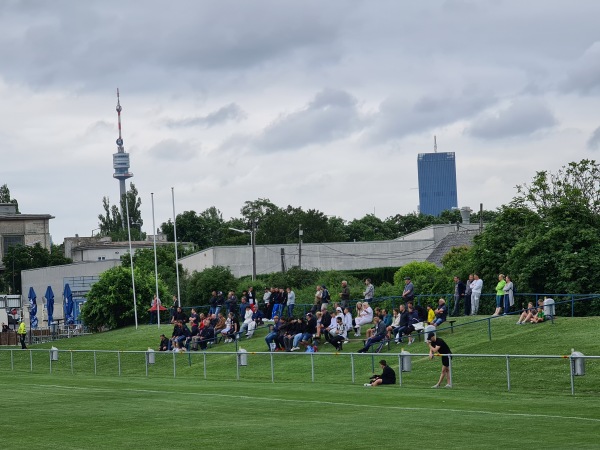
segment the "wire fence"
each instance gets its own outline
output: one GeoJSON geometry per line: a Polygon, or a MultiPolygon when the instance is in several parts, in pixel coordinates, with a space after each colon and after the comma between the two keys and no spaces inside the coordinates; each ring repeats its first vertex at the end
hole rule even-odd
{"type": "MultiPolygon", "coordinates": [[[[397,372],[397,385],[421,387],[438,378],[439,366],[427,362],[430,354],[401,352],[397,353],[300,353],[248,352],[242,349],[235,352],[187,352],[183,353],[143,351],[73,350],[52,349],[0,349],[0,372],[47,374],[52,376],[67,375],[89,375],[115,377],[160,377],[230,381],[329,383],[362,383],[379,370],[379,360],[384,359],[397,372]]],[[[570,393],[575,396],[576,380],[581,392],[599,392],[600,357],[574,353],[570,355],[510,355],[488,354],[453,354],[450,360],[451,385],[479,389],[505,385],[507,390],[541,388],[552,391],[565,391],[570,386],[570,393]]]]}

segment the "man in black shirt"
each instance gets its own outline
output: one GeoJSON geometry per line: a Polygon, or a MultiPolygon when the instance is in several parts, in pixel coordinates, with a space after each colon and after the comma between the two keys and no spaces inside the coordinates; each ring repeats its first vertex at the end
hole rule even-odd
{"type": "Polygon", "coordinates": [[[396,383],[396,376],[395,372],[392,368],[388,366],[386,360],[378,361],[382,368],[382,375],[375,375],[371,378],[372,382],[363,384],[366,387],[371,387],[381,385],[392,385],[396,383]]]}
{"type": "Polygon", "coordinates": [[[452,388],[449,366],[450,366],[451,350],[444,340],[436,337],[435,333],[429,333],[427,342],[430,348],[429,359],[433,359],[434,354],[442,354],[442,371],[438,383],[431,388],[438,388],[446,377],[447,383],[444,388],[452,388]]]}

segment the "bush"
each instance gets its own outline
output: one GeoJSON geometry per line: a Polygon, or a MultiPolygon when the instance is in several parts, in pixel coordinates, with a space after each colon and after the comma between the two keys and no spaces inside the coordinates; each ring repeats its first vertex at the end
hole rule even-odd
{"type": "MultiPolygon", "coordinates": [[[[131,273],[130,269],[119,266],[110,269],[102,273],[98,282],[93,285],[87,296],[87,300],[82,307],[81,317],[86,326],[94,330],[105,328],[113,329],[134,324],[135,321],[131,273]]],[[[134,269],[135,277],[138,322],[143,322],[149,318],[148,310],[155,293],[155,279],[153,274],[134,269]]],[[[159,296],[163,301],[163,306],[167,306],[169,295],[166,285],[159,278],[159,296]]]]}
{"type": "Polygon", "coordinates": [[[226,295],[227,291],[236,289],[237,281],[228,267],[216,266],[199,272],[194,272],[191,276],[187,285],[186,306],[200,305],[204,305],[208,304],[212,291],[221,291],[226,295]]]}

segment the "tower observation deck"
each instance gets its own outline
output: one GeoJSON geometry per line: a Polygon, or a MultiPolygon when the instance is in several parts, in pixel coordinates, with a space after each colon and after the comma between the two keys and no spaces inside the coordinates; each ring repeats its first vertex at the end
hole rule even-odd
{"type": "Polygon", "coordinates": [[[114,172],[113,177],[119,180],[120,190],[120,200],[126,192],[125,181],[134,175],[129,171],[130,165],[129,154],[125,152],[123,144],[121,129],[121,114],[122,108],[120,104],[119,90],[117,88],[117,103],[116,110],[118,114],[118,138],[116,141],[118,152],[113,154],[113,164],[114,172]]]}

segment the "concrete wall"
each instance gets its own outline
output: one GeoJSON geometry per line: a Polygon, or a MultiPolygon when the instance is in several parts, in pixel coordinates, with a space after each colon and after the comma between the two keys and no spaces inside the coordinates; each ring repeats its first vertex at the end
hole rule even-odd
{"type": "MultiPolygon", "coordinates": [[[[426,261],[437,246],[448,234],[456,231],[456,223],[445,225],[433,225],[395,240],[385,241],[302,244],[302,268],[326,270],[347,270],[402,266],[414,261],[426,261]]],[[[225,246],[206,249],[180,259],[182,266],[191,273],[218,265],[229,267],[236,277],[252,275],[252,251],[250,246],[225,246]]],[[[285,269],[299,265],[299,250],[297,244],[286,244],[282,245],[256,245],[256,273],[261,274],[282,271],[281,255],[281,248],[285,250],[285,269]]],[[[460,224],[460,230],[478,229],[478,224],[466,225],[460,224]]]]}
{"type": "MultiPolygon", "coordinates": [[[[387,267],[401,266],[413,261],[425,261],[435,247],[435,242],[431,240],[394,241],[352,242],[348,243],[302,244],[302,268],[311,269],[317,268],[323,270],[347,270],[380,267],[387,267]]],[[[252,274],[252,251],[250,246],[227,246],[210,248],[180,259],[182,266],[191,273],[195,271],[201,271],[208,267],[219,265],[229,267],[236,277],[252,274]]],[[[285,255],[284,259],[286,268],[299,265],[299,251],[297,243],[285,245],[260,245],[256,247],[257,274],[271,273],[281,271],[281,250],[283,247],[285,255]]]]}
{"type": "Polygon", "coordinates": [[[19,236],[23,238],[23,244],[27,246],[32,246],[38,243],[49,251],[51,247],[51,241],[49,229],[49,221],[52,216],[46,215],[16,214],[0,214],[0,268],[4,267],[1,259],[4,254],[4,236],[19,236]]]}
{"type": "MultiPolygon", "coordinates": [[[[34,288],[37,297],[38,317],[40,327],[46,327],[48,322],[43,322],[47,317],[44,298],[47,286],[51,286],[55,297],[54,312],[54,318],[59,319],[64,318],[63,301],[64,279],[68,277],[98,276],[103,272],[113,267],[120,265],[120,261],[108,260],[104,261],[72,264],[35,269],[21,271],[22,282],[21,291],[23,293],[23,305],[29,304],[27,297],[30,287],[34,288]]],[[[29,323],[29,316],[27,308],[24,306],[24,316],[26,319],[26,323],[29,323]]]]}

